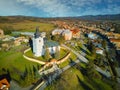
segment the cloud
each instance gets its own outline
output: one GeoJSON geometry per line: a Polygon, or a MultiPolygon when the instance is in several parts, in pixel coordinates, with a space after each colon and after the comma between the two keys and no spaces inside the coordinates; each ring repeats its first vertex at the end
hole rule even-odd
{"type": "Polygon", "coordinates": [[[30,15],[31,14],[27,9],[22,6],[17,4],[15,1],[11,0],[0,0],[0,15],[4,15],[2,16],[7,15],[25,15],[26,13],[30,15]]]}
{"type": "Polygon", "coordinates": [[[18,2],[22,2],[23,4],[32,6],[38,8],[39,10],[43,10],[43,11],[48,13],[49,14],[53,16],[66,16],[70,11],[70,7],[67,6],[61,3],[60,0],[18,0],[18,2]]]}
{"type": "Polygon", "coordinates": [[[24,15],[35,16],[52,17],[70,16],[74,16],[87,15],[106,14],[112,14],[120,13],[120,0],[0,0],[0,15],[24,15]]]}
{"type": "Polygon", "coordinates": [[[63,1],[67,3],[65,4],[70,4],[74,6],[77,6],[82,7],[87,5],[88,6],[92,6],[94,4],[100,3],[102,1],[100,0],[71,0],[67,1],[69,0],[65,0],[63,1]]]}

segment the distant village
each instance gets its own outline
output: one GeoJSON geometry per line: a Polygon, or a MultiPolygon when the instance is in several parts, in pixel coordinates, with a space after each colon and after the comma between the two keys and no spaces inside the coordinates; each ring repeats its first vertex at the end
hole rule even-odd
{"type": "MultiPolygon", "coordinates": [[[[96,31],[106,36],[110,41],[112,43],[115,45],[117,50],[119,51],[120,49],[120,33],[115,33],[114,30],[115,32],[115,28],[111,28],[113,27],[111,24],[107,23],[100,24],[88,22],[84,22],[80,21],[76,23],[75,22],[61,21],[52,21],[50,22],[57,26],[57,28],[53,30],[52,30],[51,34],[52,36],[59,35],[65,38],[63,39],[67,41],[68,41],[74,38],[75,39],[83,39],[83,35],[86,34],[91,37],[91,34],[93,39],[95,37],[97,36],[93,35],[92,36],[92,31],[96,31]]],[[[29,37],[26,37],[25,35],[29,36],[33,36],[34,32],[33,33],[27,32],[12,32],[15,33],[20,34],[24,36],[14,37],[9,35],[4,35],[4,30],[0,29],[0,40],[4,42],[0,44],[2,45],[1,46],[0,49],[5,48],[9,49],[10,47],[22,45],[20,44],[24,43],[28,43],[29,41],[29,37]],[[12,41],[13,44],[8,45],[10,44],[6,42],[10,42],[8,41],[12,41]]],[[[45,33],[47,32],[42,32],[45,33]]]]}

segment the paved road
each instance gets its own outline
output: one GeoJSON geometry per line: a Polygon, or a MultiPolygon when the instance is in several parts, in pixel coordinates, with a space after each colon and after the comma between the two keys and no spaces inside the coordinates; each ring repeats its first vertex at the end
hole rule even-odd
{"type": "Polygon", "coordinates": [[[40,71],[39,72],[40,75],[44,75],[43,74],[47,75],[47,74],[55,71],[61,68],[57,68],[59,67],[55,64],[53,64],[52,68],[46,70],[40,71]]]}
{"type": "Polygon", "coordinates": [[[77,55],[79,59],[83,62],[88,63],[88,60],[77,52],[63,44],[62,45],[62,46],[73,52],[73,53],[77,55]]]}
{"type": "MultiPolygon", "coordinates": [[[[63,44],[62,45],[62,46],[73,52],[73,53],[77,55],[80,60],[86,63],[90,62],[83,56],[78,53],[72,49],[63,44]]],[[[111,76],[110,72],[102,70],[102,69],[95,65],[95,69],[99,72],[105,76],[109,78],[110,76],[111,78],[111,76]]]]}

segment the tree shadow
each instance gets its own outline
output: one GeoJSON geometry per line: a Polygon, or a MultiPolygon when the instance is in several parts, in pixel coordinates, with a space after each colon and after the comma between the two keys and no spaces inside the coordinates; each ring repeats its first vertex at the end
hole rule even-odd
{"type": "Polygon", "coordinates": [[[31,38],[29,38],[29,44],[31,48],[31,49],[33,53],[33,42],[31,38]]]}
{"type": "Polygon", "coordinates": [[[71,67],[75,65],[76,63],[71,59],[73,58],[69,58],[69,64],[71,67]]]}
{"type": "Polygon", "coordinates": [[[84,87],[85,90],[93,90],[91,88],[82,81],[80,79],[78,75],[76,75],[77,78],[80,85],[84,87]]]}
{"type": "MultiPolygon", "coordinates": [[[[5,77],[10,84],[11,79],[12,81],[11,77],[10,72],[7,68],[6,72],[8,73],[1,75],[0,76],[0,80],[4,79],[5,77]]],[[[5,70],[4,67],[3,70],[5,70]]]]}

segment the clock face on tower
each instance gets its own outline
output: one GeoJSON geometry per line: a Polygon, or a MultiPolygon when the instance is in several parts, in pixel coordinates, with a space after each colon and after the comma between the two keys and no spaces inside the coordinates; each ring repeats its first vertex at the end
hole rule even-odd
{"type": "Polygon", "coordinates": [[[41,40],[38,41],[41,42],[41,40]]]}

